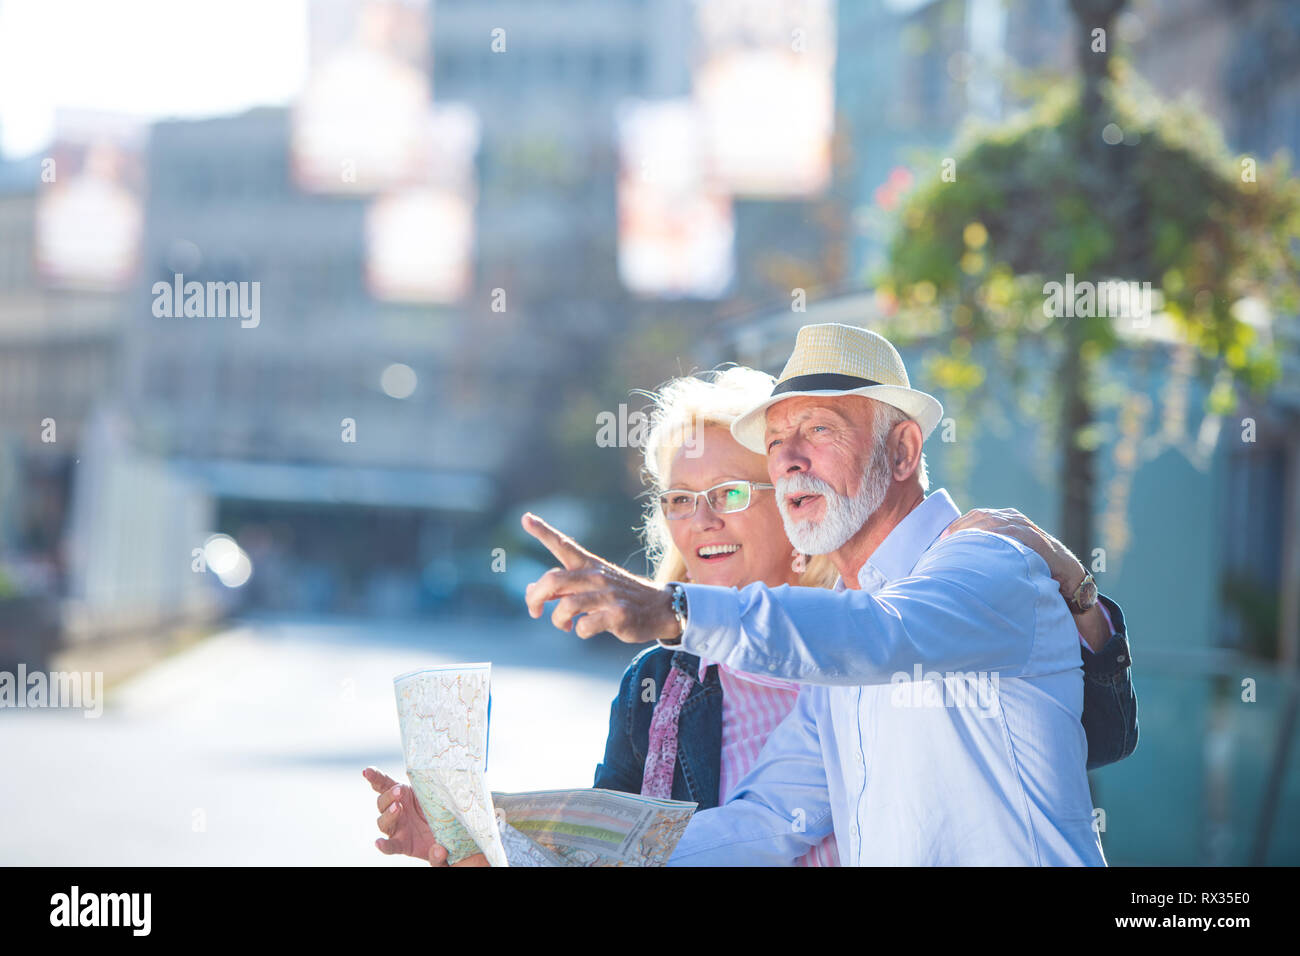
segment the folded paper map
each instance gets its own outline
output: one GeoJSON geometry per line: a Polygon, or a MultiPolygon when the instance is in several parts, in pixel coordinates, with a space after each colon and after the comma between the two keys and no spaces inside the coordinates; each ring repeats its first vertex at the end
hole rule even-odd
{"type": "Polygon", "coordinates": [[[492,795],[499,820],[549,855],[550,863],[528,863],[510,858],[511,865],[613,866],[664,866],[697,808],[695,803],[654,798],[602,789],[580,789],[492,795]]]}
{"type": "Polygon", "coordinates": [[[694,812],[697,804],[596,789],[562,790],[511,794],[489,793],[485,778],[487,754],[490,664],[465,664],[421,670],[396,677],[394,683],[407,775],[436,840],[447,849],[450,864],[481,851],[492,866],[661,866],[667,861],[694,812]]]}
{"type": "Polygon", "coordinates": [[[482,851],[491,865],[506,866],[506,856],[498,832],[491,797],[485,782],[490,664],[482,663],[432,668],[398,676],[394,682],[405,763],[412,787],[436,840],[448,850],[450,864],[482,851]]]}

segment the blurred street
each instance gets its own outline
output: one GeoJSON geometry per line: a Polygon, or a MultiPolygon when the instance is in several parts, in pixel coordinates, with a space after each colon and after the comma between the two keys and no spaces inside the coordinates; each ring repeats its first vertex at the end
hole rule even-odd
{"type": "Polygon", "coordinates": [[[624,662],[635,652],[607,639],[591,646],[554,630],[547,621],[398,624],[279,619],[254,621],[217,635],[107,691],[103,716],[94,720],[72,710],[0,710],[0,760],[6,783],[0,794],[0,865],[381,865],[395,862],[374,850],[376,800],[360,771],[370,763],[404,780],[391,677],[433,663],[493,661],[493,692],[488,781],[496,791],[589,786],[603,750],[609,707],[624,662]]]}

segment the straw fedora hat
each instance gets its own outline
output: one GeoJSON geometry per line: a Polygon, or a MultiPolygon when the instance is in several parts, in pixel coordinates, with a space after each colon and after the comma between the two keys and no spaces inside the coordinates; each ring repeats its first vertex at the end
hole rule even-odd
{"type": "Polygon", "coordinates": [[[732,435],[741,445],[760,454],[766,454],[765,434],[767,409],[778,402],[794,397],[861,395],[898,408],[920,425],[924,438],[928,438],[942,417],[942,404],[932,396],[912,388],[902,359],[892,344],[878,333],[862,328],[833,323],[803,326],[798,332],[794,349],[769,398],[736,419],[731,426],[732,435]]]}

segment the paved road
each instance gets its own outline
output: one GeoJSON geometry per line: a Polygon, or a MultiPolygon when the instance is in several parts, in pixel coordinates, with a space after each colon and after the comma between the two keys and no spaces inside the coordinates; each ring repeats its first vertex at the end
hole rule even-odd
{"type": "Polygon", "coordinates": [[[603,748],[609,707],[621,670],[634,651],[604,636],[596,646],[556,631],[544,621],[408,624],[257,620],[221,633],[109,690],[103,716],[90,720],[77,711],[0,709],[0,864],[96,865],[399,864],[373,850],[375,799],[359,771],[370,763],[400,777],[402,765],[391,677],[429,664],[490,660],[494,665],[488,783],[498,791],[588,786],[603,748]]]}

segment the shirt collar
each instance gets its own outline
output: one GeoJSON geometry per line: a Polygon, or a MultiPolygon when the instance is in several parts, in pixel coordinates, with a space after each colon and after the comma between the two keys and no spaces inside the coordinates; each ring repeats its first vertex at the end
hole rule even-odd
{"type": "Polygon", "coordinates": [[[962,514],[945,489],[939,489],[928,496],[896,525],[867,561],[859,573],[859,584],[865,590],[875,590],[887,582],[909,575],[923,554],[938,538],[945,528],[962,514]]]}

